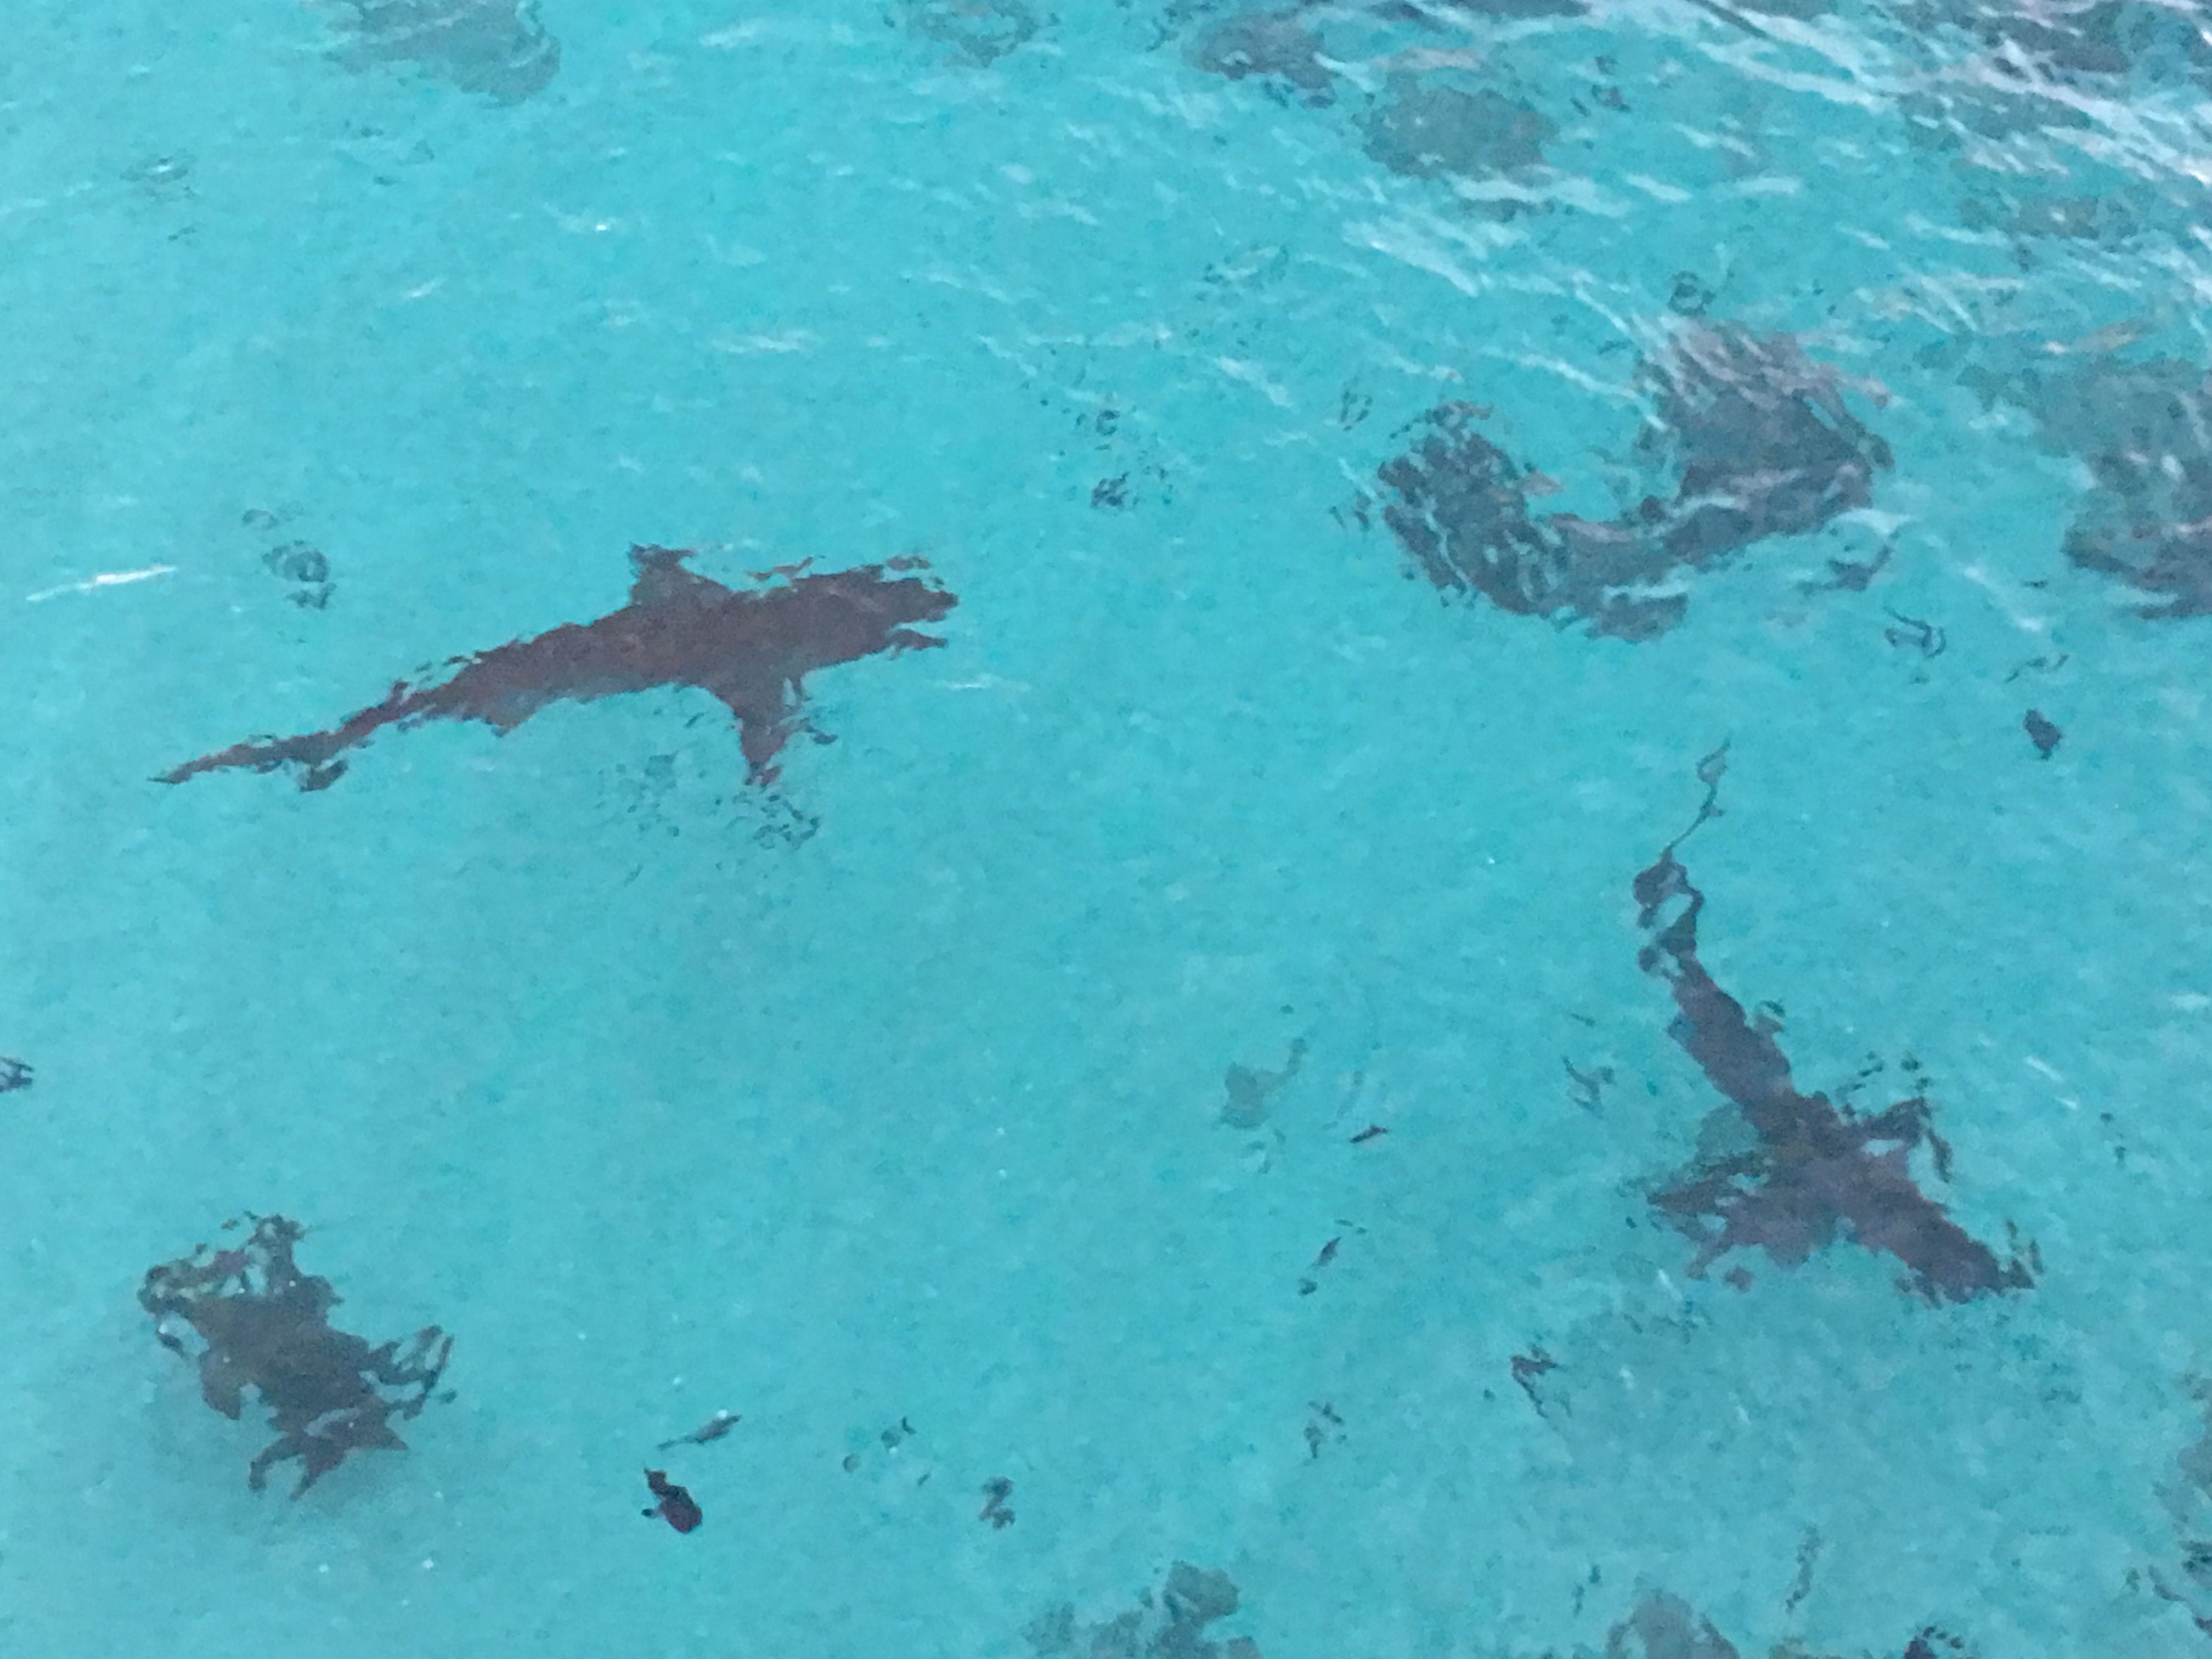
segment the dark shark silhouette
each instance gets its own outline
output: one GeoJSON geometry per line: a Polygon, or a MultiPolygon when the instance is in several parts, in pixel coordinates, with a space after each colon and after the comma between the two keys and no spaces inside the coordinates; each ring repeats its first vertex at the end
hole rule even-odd
{"type": "Polygon", "coordinates": [[[440,719],[480,720],[504,735],[556,701],[586,701],[670,686],[698,687],[720,700],[737,721],[750,781],[765,785],[777,777],[776,756],[803,726],[804,677],[816,670],[884,653],[938,647],[945,642],[903,625],[940,619],[957,603],[953,594],[911,572],[927,567],[911,556],[825,574],[805,574],[803,564],[766,574],[776,585],[736,591],[685,568],[686,550],[641,545],[630,550],[635,575],[628,603],[608,615],[453,659],[458,672],[422,684],[396,682],[383,702],[356,711],[334,728],[289,737],[255,738],[203,756],[158,775],[173,785],[214,770],[300,769],[302,789],[327,788],[345,769],[344,756],[383,728],[440,719]]]}
{"type": "Polygon", "coordinates": [[[1894,1256],[1909,1273],[1909,1286],[1931,1302],[1950,1303],[2030,1288],[2039,1258],[2033,1244],[2007,1261],[1967,1232],[1918,1187],[1908,1159],[1916,1146],[1930,1146],[1939,1176],[1948,1178],[1950,1150],[1932,1127],[1929,1102],[1918,1095],[1869,1115],[1797,1088],[1771,1020],[1754,1017],[1715,981],[1699,958],[1698,926],[1706,900],[1675,854],[1683,840],[1714,815],[1725,750],[1707,757],[1698,770],[1709,793],[1696,821],[1634,879],[1638,927],[1646,935],[1638,965],[1670,986],[1677,1012],[1669,1032],[1711,1084],[1740,1112],[1742,1131],[1734,1149],[1711,1151],[1651,1196],[1654,1208],[1698,1243],[1693,1276],[1731,1250],[1762,1248],[1780,1267],[1796,1267],[1844,1232],[1863,1249],[1894,1256]]]}

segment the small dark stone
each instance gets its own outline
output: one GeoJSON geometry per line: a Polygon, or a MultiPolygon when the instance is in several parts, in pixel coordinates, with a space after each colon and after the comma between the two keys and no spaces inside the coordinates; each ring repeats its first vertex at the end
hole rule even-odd
{"type": "Polygon", "coordinates": [[[1704,315],[1716,297],[1714,290],[1693,273],[1686,270],[1675,273],[1673,278],[1668,300],[1669,308],[1680,315],[1696,317],[1704,315]]]}
{"type": "Polygon", "coordinates": [[[264,558],[264,566],[273,574],[286,580],[304,584],[322,584],[330,580],[331,570],[327,558],[318,548],[304,541],[293,541],[272,549],[264,558]]]}

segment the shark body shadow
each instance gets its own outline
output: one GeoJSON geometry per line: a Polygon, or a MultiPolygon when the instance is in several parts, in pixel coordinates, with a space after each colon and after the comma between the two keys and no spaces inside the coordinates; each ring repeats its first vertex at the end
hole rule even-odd
{"type": "Polygon", "coordinates": [[[345,756],[383,729],[441,719],[478,720],[505,735],[556,701],[586,702],[662,687],[690,686],[709,692],[737,721],[750,782],[768,785],[778,776],[777,756],[804,726],[805,678],[814,671],[881,653],[940,647],[944,641],[906,625],[943,618],[957,602],[955,595],[912,572],[927,568],[919,558],[902,558],[830,574],[806,574],[802,565],[769,574],[786,580],[754,591],[732,589],[684,568],[690,551],[643,545],[631,550],[634,578],[628,602],[614,612],[452,660],[450,676],[422,684],[397,681],[381,702],[357,710],[332,728],[288,737],[255,738],[195,758],[157,776],[173,785],[217,770],[299,769],[301,789],[325,789],[346,770],[345,756]]]}

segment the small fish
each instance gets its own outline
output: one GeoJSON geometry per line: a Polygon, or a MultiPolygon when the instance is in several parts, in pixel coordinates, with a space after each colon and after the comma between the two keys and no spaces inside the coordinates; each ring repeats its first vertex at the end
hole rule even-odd
{"type": "Polygon", "coordinates": [[[740,1414],[720,1409],[713,1417],[687,1434],[659,1443],[657,1449],[665,1450],[688,1444],[703,1445],[721,1438],[731,1431],[741,1419],[740,1414]]]}
{"type": "Polygon", "coordinates": [[[1387,1127],[1378,1125],[1370,1125],[1350,1138],[1350,1144],[1359,1145],[1389,1133],[1387,1127]]]}
{"type": "Polygon", "coordinates": [[[981,1489],[986,1502],[978,1513],[978,1518],[988,1521],[996,1530],[1013,1524],[1016,1514],[1006,1505],[1014,1489],[1012,1481],[1004,1477],[994,1477],[981,1489]]]}
{"type": "Polygon", "coordinates": [[[688,1534],[703,1522],[703,1511],[684,1487],[668,1481],[665,1471],[648,1469],[645,1472],[649,1491],[659,1501],[641,1511],[647,1519],[659,1516],[679,1533],[688,1534]]]}
{"type": "Polygon", "coordinates": [[[2059,745],[2063,737],[2062,730],[2039,709],[2031,708],[2023,718],[2022,727],[2038,751],[2039,759],[2048,760],[2059,745]]]}

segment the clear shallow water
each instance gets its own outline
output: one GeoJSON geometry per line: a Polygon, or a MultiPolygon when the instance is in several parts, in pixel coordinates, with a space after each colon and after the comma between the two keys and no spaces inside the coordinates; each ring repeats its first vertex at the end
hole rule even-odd
{"type": "Polygon", "coordinates": [[[2188,1655],[2203,1646],[2188,1547],[2203,1531],[2200,1086],[2209,1048],[2202,619],[2135,614],[2196,594],[2204,100],[2185,14],[1738,13],[1644,5],[1547,18],[1127,9],[1018,10],[544,8],[545,44],[496,18],[402,40],[387,15],[269,4],[187,26],[161,7],[19,8],[0,80],[8,631],[3,1048],[37,1069],[4,1107],[0,1625],[9,1653],[1011,1654],[1156,1601],[1132,1651],[1246,1637],[1267,1655],[1699,1655],[1698,1618],[1741,1654],[2188,1655]],[[165,789],[150,776],[256,734],[328,728],[418,667],[615,611],[638,543],[686,547],[716,581],[812,556],[824,572],[920,553],[957,599],[934,649],[823,668],[775,788],[750,787],[728,715],[697,690],[556,703],[507,736],[453,720],[380,734],[327,790],[234,771],[165,789]],[[1886,447],[1865,491],[1644,588],[1688,604],[1651,639],[1437,590],[1384,519],[1427,410],[1474,402],[1540,537],[1674,500],[1664,377],[1702,328],[1792,337],[1829,390],[1778,403],[1886,447]],[[1795,1083],[1875,1111],[1924,1091],[1935,1133],[1895,1157],[1994,1261],[2034,1241],[2036,1284],[1930,1301],[1846,1227],[1799,1266],[1747,1247],[1710,1263],[1656,1200],[1755,1139],[1670,1023],[1680,1009],[1632,890],[1704,798],[1697,766],[1726,740],[1721,816],[1681,845],[1711,981],[1776,1019],[1795,1083]],[[451,1331],[454,1393],[293,1500],[244,1479],[270,1430],[211,1413],[135,1299],[141,1279],[244,1209],[297,1217],[351,1332],[451,1331]],[[1200,1632],[1161,1593],[1178,1560],[1231,1577],[1241,1606],[1200,1632]],[[647,1462],[690,1485],[708,1519],[686,1537],[638,1518],[647,1462]],[[744,1420],[713,1444],[653,1450],[722,1408],[744,1420]],[[2031,707],[2064,732],[2046,761],[2021,725],[2031,707]]]}

